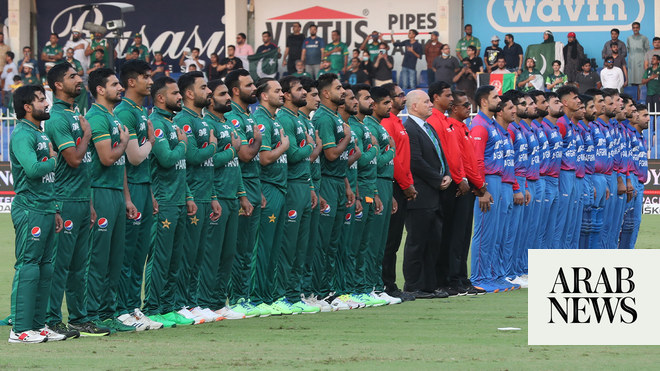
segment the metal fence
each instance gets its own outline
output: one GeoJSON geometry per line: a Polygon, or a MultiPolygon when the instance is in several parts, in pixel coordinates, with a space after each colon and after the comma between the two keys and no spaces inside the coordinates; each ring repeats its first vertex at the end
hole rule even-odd
{"type": "MultiPolygon", "coordinates": [[[[648,153],[649,159],[660,159],[660,111],[649,111],[651,118],[648,130],[645,131],[645,137],[648,143],[648,153]]],[[[9,161],[9,142],[16,120],[15,116],[4,110],[0,110],[0,161],[9,161]]],[[[399,115],[404,122],[408,116],[406,111],[404,111],[399,115]]],[[[473,113],[470,119],[476,115],[473,113]]]]}

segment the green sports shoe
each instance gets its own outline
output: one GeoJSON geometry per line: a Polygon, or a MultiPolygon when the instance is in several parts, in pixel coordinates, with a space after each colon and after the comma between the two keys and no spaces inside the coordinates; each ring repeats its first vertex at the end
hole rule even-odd
{"type": "Polygon", "coordinates": [[[287,298],[280,298],[280,299],[276,301],[271,304],[271,312],[273,308],[277,311],[278,311],[283,315],[290,315],[294,313],[290,303],[285,299],[287,298]]]}
{"type": "Polygon", "coordinates": [[[176,327],[176,323],[165,318],[161,315],[157,314],[157,315],[146,316],[153,321],[159,322],[163,324],[163,328],[169,328],[176,327]]]}
{"type": "Polygon", "coordinates": [[[321,312],[319,307],[310,306],[301,301],[296,303],[292,304],[292,308],[300,309],[300,312],[304,314],[309,314],[321,312]]]}
{"type": "Polygon", "coordinates": [[[261,312],[260,313],[259,317],[267,317],[271,315],[281,315],[281,313],[280,312],[274,313],[274,311],[272,307],[265,303],[262,303],[254,307],[261,312]]]}
{"type": "Polygon", "coordinates": [[[161,315],[161,318],[175,323],[177,325],[190,325],[194,324],[195,320],[186,318],[175,311],[174,311],[161,315]]]}
{"type": "Polygon", "coordinates": [[[244,299],[240,299],[235,306],[231,306],[231,310],[232,310],[238,313],[242,313],[247,318],[252,318],[261,315],[261,311],[251,304],[244,299]]]}
{"type": "Polygon", "coordinates": [[[361,302],[363,302],[366,306],[367,307],[372,307],[377,304],[376,303],[375,301],[370,295],[366,294],[353,294],[358,298],[359,298],[361,302]]]}
{"type": "Polygon", "coordinates": [[[131,326],[124,325],[122,322],[115,318],[109,318],[101,322],[104,327],[108,328],[117,332],[128,332],[135,331],[135,327],[131,326]]]}

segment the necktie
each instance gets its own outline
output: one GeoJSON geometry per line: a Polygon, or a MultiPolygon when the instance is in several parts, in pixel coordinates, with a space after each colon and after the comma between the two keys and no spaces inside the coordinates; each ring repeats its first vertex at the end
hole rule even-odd
{"type": "Polygon", "coordinates": [[[432,128],[429,124],[425,122],[424,125],[425,131],[426,131],[435,147],[437,153],[441,163],[441,173],[445,175],[445,163],[443,153],[439,143],[432,128]]]}

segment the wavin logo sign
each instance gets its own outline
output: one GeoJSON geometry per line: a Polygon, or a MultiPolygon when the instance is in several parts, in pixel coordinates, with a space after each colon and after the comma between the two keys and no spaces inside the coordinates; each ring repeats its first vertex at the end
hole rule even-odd
{"type": "Polygon", "coordinates": [[[608,31],[612,28],[618,28],[622,31],[631,29],[631,22],[641,22],[645,14],[646,6],[643,0],[632,1],[580,0],[488,0],[486,12],[489,23],[496,30],[503,33],[541,33],[550,28],[554,32],[581,32],[608,31]]]}

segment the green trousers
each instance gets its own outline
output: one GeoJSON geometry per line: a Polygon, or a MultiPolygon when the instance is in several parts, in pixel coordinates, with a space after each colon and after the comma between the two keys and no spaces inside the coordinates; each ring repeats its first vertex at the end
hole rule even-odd
{"type": "Polygon", "coordinates": [[[356,266],[355,255],[352,251],[352,242],[356,235],[356,228],[361,228],[361,223],[357,222],[355,214],[355,205],[345,209],[345,213],[341,235],[341,240],[337,252],[337,260],[334,273],[336,284],[335,291],[337,295],[347,294],[353,292],[351,286],[356,266]]]}
{"type": "Polygon", "coordinates": [[[13,320],[13,329],[16,334],[29,330],[38,330],[44,327],[45,323],[47,306],[53,270],[52,261],[53,257],[55,228],[54,223],[54,215],[30,210],[17,204],[13,204],[11,214],[15,232],[15,249],[16,263],[11,295],[11,316],[13,320]]]}
{"type": "Polygon", "coordinates": [[[235,304],[241,298],[248,299],[250,296],[250,279],[251,275],[253,254],[256,243],[261,212],[261,184],[259,178],[244,178],[243,180],[247,198],[254,208],[252,213],[249,217],[239,212],[238,225],[238,234],[236,248],[236,252],[232,269],[230,284],[230,303],[235,304]]]}
{"type": "Polygon", "coordinates": [[[263,182],[261,186],[263,195],[266,199],[266,207],[261,210],[261,215],[257,243],[254,250],[250,284],[251,290],[250,299],[256,305],[263,303],[271,303],[278,298],[274,298],[274,294],[280,291],[275,282],[275,273],[281,250],[279,248],[283,235],[284,225],[283,220],[286,216],[285,205],[285,192],[271,184],[263,182]]]}
{"type": "Polygon", "coordinates": [[[142,307],[141,296],[143,276],[146,258],[150,248],[150,237],[152,226],[154,221],[153,214],[153,207],[150,184],[135,184],[129,183],[128,185],[132,201],[139,213],[137,218],[133,220],[127,219],[126,222],[124,259],[119,282],[117,306],[117,314],[120,315],[131,312],[136,308],[142,307]]]}
{"type": "Polygon", "coordinates": [[[64,223],[64,229],[55,235],[55,244],[53,262],[53,273],[47,312],[46,323],[52,326],[62,321],[62,309],[63,297],[66,292],[66,300],[69,317],[68,323],[83,323],[87,321],[87,311],[84,303],[86,262],[88,258],[90,226],[90,201],[61,201],[60,206],[60,214],[64,223]]]}
{"type": "Polygon", "coordinates": [[[284,223],[284,236],[281,244],[281,253],[276,273],[276,286],[279,291],[275,292],[274,297],[286,296],[291,303],[295,303],[301,301],[302,283],[309,244],[311,213],[311,189],[309,181],[290,181],[287,185],[287,190],[285,207],[286,215],[284,223]]]}
{"type": "Polygon", "coordinates": [[[92,198],[97,217],[96,223],[91,229],[85,298],[87,306],[88,318],[93,321],[104,320],[115,316],[117,305],[117,290],[124,254],[126,216],[125,201],[122,190],[102,188],[92,188],[92,198]]]}
{"type": "MultiPolygon", "coordinates": [[[[309,231],[309,239],[307,244],[307,248],[304,254],[305,255],[305,259],[303,272],[301,292],[306,295],[311,295],[314,291],[312,288],[313,267],[316,265],[318,269],[324,269],[320,263],[321,249],[318,236],[318,229],[320,214],[320,205],[318,202],[315,208],[311,209],[309,231]]],[[[318,188],[315,188],[315,192],[318,200],[319,193],[318,192],[318,188]]]]}
{"type": "Polygon", "coordinates": [[[145,294],[144,313],[151,315],[168,313],[176,309],[175,298],[184,247],[184,242],[186,235],[187,209],[185,205],[159,205],[159,211],[152,226],[151,237],[151,246],[145,270],[145,294]]]}
{"type": "Polygon", "coordinates": [[[327,295],[333,291],[337,291],[337,268],[341,266],[341,262],[338,266],[338,253],[339,247],[342,241],[342,233],[346,212],[346,190],[343,178],[329,177],[323,177],[319,193],[326,201],[328,205],[325,210],[321,210],[318,227],[318,236],[321,246],[321,254],[318,259],[314,259],[317,263],[313,267],[312,289],[313,293],[322,297],[327,295]]]}
{"type": "Polygon", "coordinates": [[[176,308],[187,307],[193,308],[198,306],[197,299],[197,289],[200,275],[208,276],[208,272],[201,273],[202,266],[202,262],[207,244],[211,210],[211,202],[196,202],[198,208],[196,214],[187,217],[186,228],[186,237],[183,244],[182,258],[177,286],[177,294],[175,298],[176,308]]]}
{"type": "Polygon", "coordinates": [[[384,291],[384,285],[382,279],[382,265],[387,239],[387,233],[382,232],[388,230],[391,216],[393,193],[393,183],[392,179],[382,178],[377,178],[377,189],[383,205],[383,212],[379,215],[374,215],[373,219],[373,223],[370,228],[371,232],[370,241],[369,252],[366,256],[372,261],[366,266],[365,273],[365,284],[364,288],[370,291],[375,288],[378,291],[384,291]]]}
{"type": "Polygon", "coordinates": [[[216,221],[210,221],[208,234],[206,238],[207,243],[201,265],[197,296],[199,305],[203,308],[219,309],[225,306],[229,293],[229,284],[231,276],[231,272],[236,250],[238,223],[239,201],[236,199],[232,200],[218,199],[222,209],[222,216],[216,221]]]}

